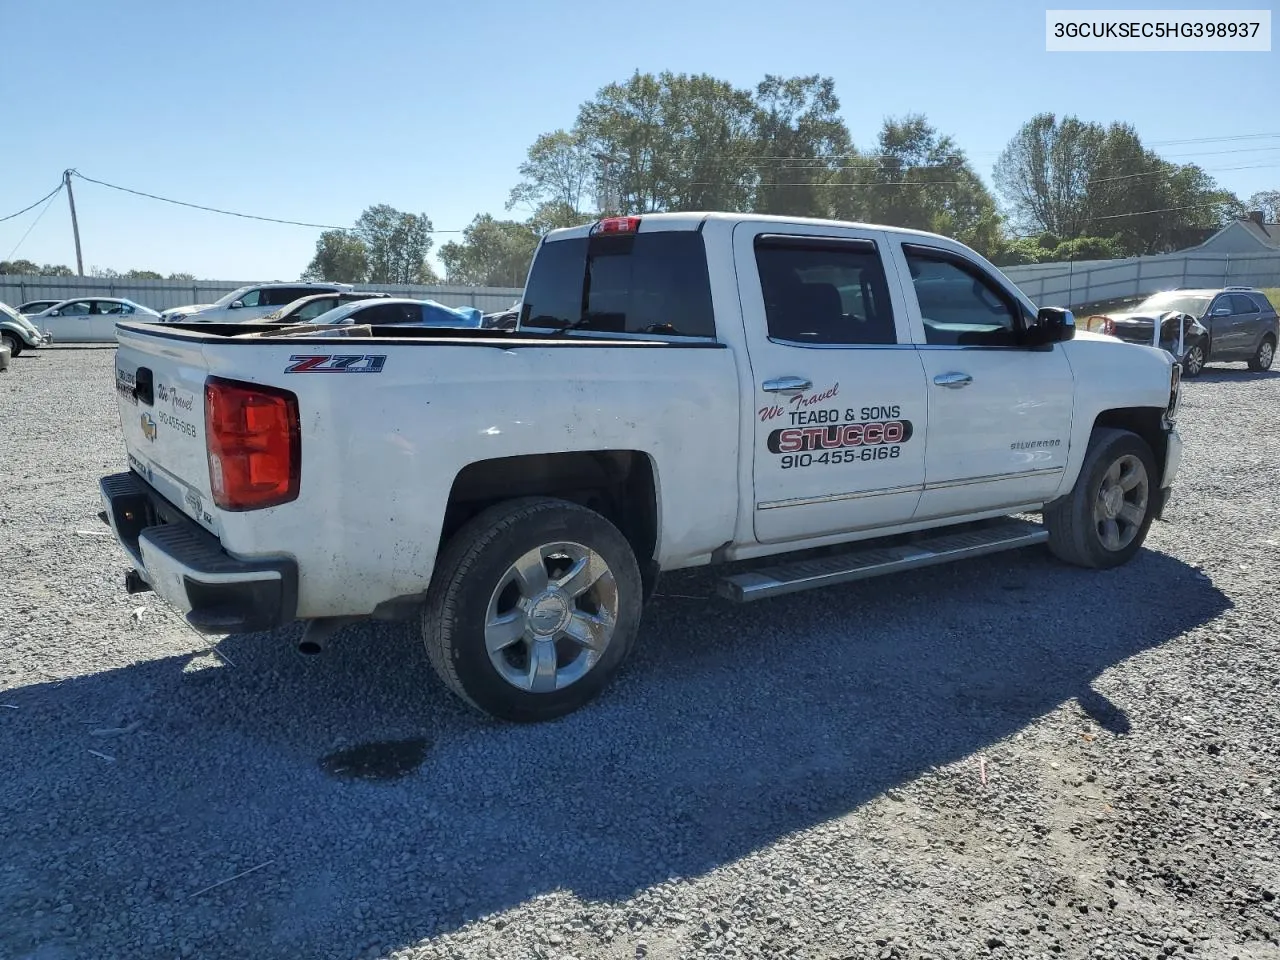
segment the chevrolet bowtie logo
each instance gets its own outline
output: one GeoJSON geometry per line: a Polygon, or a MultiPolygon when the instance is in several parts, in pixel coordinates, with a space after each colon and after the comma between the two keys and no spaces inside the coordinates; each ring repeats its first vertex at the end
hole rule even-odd
{"type": "Polygon", "coordinates": [[[141,417],[141,425],[144,436],[150,441],[156,440],[157,430],[155,422],[152,418],[149,413],[143,413],[141,417]]]}

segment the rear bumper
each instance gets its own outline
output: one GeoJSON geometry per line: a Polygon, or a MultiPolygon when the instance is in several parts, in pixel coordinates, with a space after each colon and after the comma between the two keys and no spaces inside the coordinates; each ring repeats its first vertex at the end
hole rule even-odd
{"type": "Polygon", "coordinates": [[[100,478],[100,489],[105,521],[136,567],[137,576],[174,608],[196,629],[203,633],[224,634],[268,630],[294,621],[297,602],[297,565],[291,558],[243,560],[228,554],[214,537],[157,494],[138,475],[128,472],[100,478]]]}

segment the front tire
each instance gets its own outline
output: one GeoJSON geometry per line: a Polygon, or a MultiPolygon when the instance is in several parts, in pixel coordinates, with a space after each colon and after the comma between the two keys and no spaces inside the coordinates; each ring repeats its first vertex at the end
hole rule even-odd
{"type": "Polygon", "coordinates": [[[21,354],[23,347],[22,341],[13,334],[6,331],[0,335],[0,344],[10,349],[12,357],[16,357],[21,354]]]}
{"type": "Polygon", "coordinates": [[[1048,548],[1057,558],[1074,565],[1090,568],[1111,568],[1127,563],[1141,547],[1152,523],[1157,481],[1154,457],[1148,444],[1133,432],[1111,428],[1097,428],[1093,433],[1077,482],[1069,494],[1044,511],[1044,520],[1049,532],[1048,548]]]}
{"type": "Polygon", "coordinates": [[[1206,361],[1205,346],[1201,343],[1194,343],[1187,350],[1182,362],[1182,376],[1188,379],[1198,377],[1203,371],[1206,361]]]}
{"type": "Polygon", "coordinates": [[[508,501],[485,510],[462,527],[441,553],[423,611],[422,632],[429,660],[446,687],[478,710],[500,719],[518,722],[542,722],[573,712],[598,696],[621,668],[633,646],[641,617],[643,591],[639,567],[629,543],[613,524],[598,513],[566,500],[538,497],[508,501]]]}
{"type": "Polygon", "coordinates": [[[1275,341],[1268,335],[1263,340],[1253,358],[1248,361],[1249,370],[1256,372],[1264,372],[1270,369],[1274,361],[1275,353],[1275,341]]]}

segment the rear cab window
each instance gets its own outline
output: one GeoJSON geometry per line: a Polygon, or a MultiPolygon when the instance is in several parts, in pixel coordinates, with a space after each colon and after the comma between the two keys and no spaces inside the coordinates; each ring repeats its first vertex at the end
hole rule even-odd
{"type": "Polygon", "coordinates": [[[869,240],[826,240],[816,237],[763,235],[755,240],[755,254],[765,306],[770,339],[798,345],[880,345],[897,343],[897,336],[883,264],[875,244],[869,240]]]}
{"type": "Polygon", "coordinates": [[[705,248],[700,232],[680,230],[575,237],[543,243],[538,253],[525,292],[520,326],[527,329],[574,330],[600,334],[625,334],[687,338],[712,338],[716,336],[705,248]]]}

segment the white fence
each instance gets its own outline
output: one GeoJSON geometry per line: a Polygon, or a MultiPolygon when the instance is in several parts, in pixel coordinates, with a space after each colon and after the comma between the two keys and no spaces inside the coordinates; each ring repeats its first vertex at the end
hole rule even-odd
{"type": "MultiPolygon", "coordinates": [[[[1280,253],[1226,254],[1184,252],[1164,255],[1113,260],[1098,260],[1004,267],[1003,272],[1037,304],[1076,307],[1105,300],[1139,296],[1175,287],[1280,286],[1280,253]]],[[[0,301],[15,305],[34,299],[63,299],[94,295],[124,297],[158,310],[195,303],[208,303],[252,281],[158,281],[95,278],[0,275],[0,301]]],[[[485,311],[504,310],[523,295],[520,287],[472,287],[452,285],[392,285],[370,284],[359,287],[399,295],[434,299],[449,306],[474,306],[485,311]]]]}
{"type": "Polygon", "coordinates": [[[1280,287],[1280,253],[1224,254],[1181,252],[1172,254],[1114,260],[1099,260],[1004,267],[1003,272],[1037,305],[1079,306],[1100,301],[1139,296],[1180,287],[1218,288],[1230,285],[1280,287]]]}
{"type": "MultiPolygon", "coordinates": [[[[93,295],[126,298],[156,310],[200,303],[210,303],[238,288],[257,281],[193,281],[114,279],[87,277],[48,277],[0,274],[0,301],[14,306],[35,299],[68,299],[93,295]]],[[[358,284],[358,289],[390,293],[394,295],[433,299],[448,306],[473,306],[487,312],[506,309],[522,295],[522,288],[474,287],[451,285],[410,285],[358,284]]]]}

